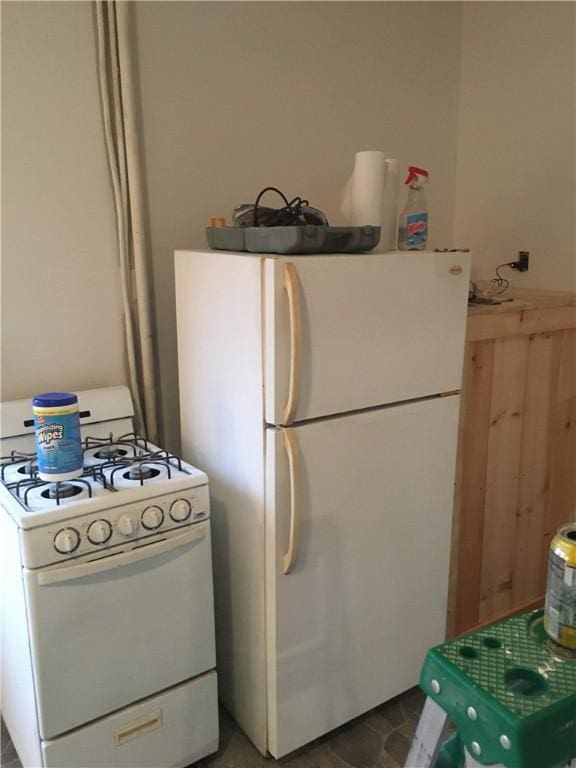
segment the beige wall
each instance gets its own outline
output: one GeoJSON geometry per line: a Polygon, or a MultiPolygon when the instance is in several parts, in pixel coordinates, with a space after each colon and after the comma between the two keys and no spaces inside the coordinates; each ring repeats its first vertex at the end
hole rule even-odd
{"type": "Polygon", "coordinates": [[[402,165],[423,164],[431,170],[430,201],[432,245],[451,244],[455,180],[457,101],[459,66],[460,6],[456,3],[194,3],[146,2],[137,5],[137,27],[141,75],[144,135],[150,207],[165,434],[172,448],[178,441],[177,382],[173,268],[173,249],[205,246],[204,228],[211,215],[228,215],[236,204],[252,200],[260,189],[272,183],[292,195],[301,194],[320,207],[336,222],[339,194],[357,149],[380,148],[401,159],[402,165]]]}
{"type": "Polygon", "coordinates": [[[464,4],[463,23],[461,96],[455,227],[455,243],[472,247],[474,254],[474,273],[477,277],[490,278],[496,265],[515,259],[518,250],[529,250],[531,254],[530,270],[525,274],[511,273],[512,285],[538,288],[576,290],[575,125],[576,69],[575,4],[570,2],[479,2],[464,4]]]}
{"type": "MultiPolygon", "coordinates": [[[[474,274],[490,278],[494,266],[526,248],[533,254],[530,272],[512,277],[516,285],[556,288],[575,288],[574,105],[574,3],[465,3],[423,3],[257,3],[147,2],[136,6],[144,139],[154,265],[163,419],[169,445],[178,446],[177,382],[172,252],[177,247],[204,247],[204,227],[210,215],[228,215],[236,203],[250,200],[263,185],[274,183],[292,194],[304,194],[337,222],[339,192],[357,149],[382,147],[393,157],[430,167],[431,246],[460,245],[475,249],[474,274]]],[[[42,389],[98,386],[125,381],[114,220],[99,110],[91,4],[80,2],[3,3],[2,8],[2,398],[23,397],[42,389]]]]}
{"type": "Polygon", "coordinates": [[[2,399],[21,398],[47,389],[79,389],[125,382],[114,219],[99,108],[91,3],[66,2],[14,3],[2,2],[2,399]]]}

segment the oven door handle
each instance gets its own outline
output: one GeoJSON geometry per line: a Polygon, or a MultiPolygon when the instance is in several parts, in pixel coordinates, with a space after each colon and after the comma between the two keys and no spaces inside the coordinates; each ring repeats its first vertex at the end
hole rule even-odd
{"type": "Polygon", "coordinates": [[[104,572],[149,559],[155,556],[181,547],[204,538],[208,530],[208,523],[194,525],[192,529],[185,532],[169,536],[161,540],[148,544],[142,544],[133,548],[94,560],[72,563],[63,567],[55,567],[42,570],[38,575],[38,585],[48,585],[77,579],[95,574],[104,572]]]}

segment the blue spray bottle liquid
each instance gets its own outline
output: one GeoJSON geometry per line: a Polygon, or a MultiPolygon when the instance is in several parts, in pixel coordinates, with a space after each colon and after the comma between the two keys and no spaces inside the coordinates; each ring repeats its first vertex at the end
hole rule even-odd
{"type": "Polygon", "coordinates": [[[400,215],[398,237],[398,250],[422,250],[426,247],[428,231],[428,210],[423,187],[429,181],[429,174],[426,170],[413,166],[409,166],[408,173],[405,184],[409,185],[409,191],[406,206],[400,215]]]}

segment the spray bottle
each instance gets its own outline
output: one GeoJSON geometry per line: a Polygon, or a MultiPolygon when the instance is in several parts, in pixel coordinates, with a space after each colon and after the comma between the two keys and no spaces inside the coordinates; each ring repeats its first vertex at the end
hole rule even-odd
{"type": "Polygon", "coordinates": [[[410,186],[406,206],[399,217],[398,248],[402,250],[423,250],[426,246],[428,230],[428,210],[423,187],[429,181],[429,174],[426,170],[413,166],[409,166],[408,173],[405,183],[410,186]]]}

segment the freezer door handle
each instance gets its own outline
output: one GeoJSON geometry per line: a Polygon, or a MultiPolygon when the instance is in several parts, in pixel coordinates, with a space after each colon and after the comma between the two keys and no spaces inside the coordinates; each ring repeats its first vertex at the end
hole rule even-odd
{"type": "Polygon", "coordinates": [[[283,571],[285,575],[290,574],[294,568],[298,557],[300,534],[300,524],[301,520],[300,509],[300,489],[299,485],[300,469],[300,453],[297,439],[293,429],[283,428],[284,448],[288,459],[290,486],[290,520],[288,548],[283,557],[283,571]]]}
{"type": "Polygon", "coordinates": [[[282,417],[282,423],[288,425],[292,424],[298,404],[300,387],[301,371],[301,315],[300,292],[300,283],[297,269],[292,262],[283,263],[283,286],[287,293],[289,313],[290,339],[290,354],[288,398],[284,407],[282,417]]]}

